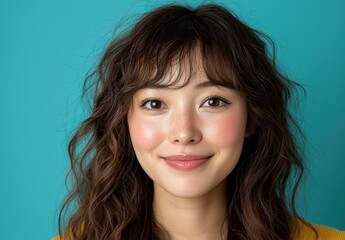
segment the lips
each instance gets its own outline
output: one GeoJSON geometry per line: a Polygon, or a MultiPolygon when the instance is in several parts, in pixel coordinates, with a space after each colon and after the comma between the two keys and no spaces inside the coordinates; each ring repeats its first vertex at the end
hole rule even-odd
{"type": "Polygon", "coordinates": [[[182,170],[192,170],[200,167],[206,163],[211,157],[212,156],[194,155],[174,155],[170,156],[162,157],[162,158],[169,166],[175,169],[182,170]]]}

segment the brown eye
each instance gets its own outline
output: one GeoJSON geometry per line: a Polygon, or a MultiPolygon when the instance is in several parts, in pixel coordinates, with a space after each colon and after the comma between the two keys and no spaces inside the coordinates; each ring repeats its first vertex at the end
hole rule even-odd
{"type": "Polygon", "coordinates": [[[163,107],[163,103],[161,101],[154,99],[150,99],[152,100],[148,100],[141,104],[141,107],[151,110],[160,109],[163,107]]]}
{"type": "Polygon", "coordinates": [[[204,105],[208,107],[221,107],[225,106],[229,104],[228,102],[217,97],[210,97],[212,98],[208,98],[205,102],[204,105]]]}
{"type": "Polygon", "coordinates": [[[218,105],[222,102],[218,99],[214,98],[210,99],[209,98],[208,102],[210,106],[220,106],[218,105]]]}

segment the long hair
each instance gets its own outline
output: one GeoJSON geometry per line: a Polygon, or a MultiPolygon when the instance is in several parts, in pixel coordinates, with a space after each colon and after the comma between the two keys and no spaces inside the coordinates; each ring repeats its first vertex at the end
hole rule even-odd
{"type": "MultiPolygon", "coordinates": [[[[99,240],[103,239],[130,240],[158,239],[163,229],[154,220],[152,211],[153,183],[138,163],[130,140],[127,122],[127,114],[134,93],[140,89],[154,85],[164,87],[160,81],[171,69],[173,64],[184,64],[186,58],[192,75],[195,49],[200,52],[203,68],[209,80],[219,85],[231,88],[240,92],[247,102],[248,114],[248,126],[255,134],[245,139],[240,161],[228,177],[227,218],[228,230],[227,239],[267,240],[292,239],[294,228],[298,215],[295,208],[296,192],[303,176],[303,161],[294,134],[300,133],[298,126],[288,110],[289,104],[293,89],[299,85],[290,80],[278,71],[275,61],[274,46],[270,38],[243,23],[228,10],[218,5],[210,4],[193,8],[176,5],[163,6],[146,14],[135,24],[131,30],[115,38],[104,53],[96,69],[85,81],[85,92],[92,91],[93,99],[92,113],[81,125],[69,143],[69,153],[71,164],[70,174],[74,185],[62,206],[59,216],[59,231],[61,239],[86,239],[99,240]],[[67,224],[63,227],[63,218],[70,206],[75,206],[69,217],[67,224]]],[[[180,73],[177,78],[172,80],[169,85],[177,83],[180,73]]]]}

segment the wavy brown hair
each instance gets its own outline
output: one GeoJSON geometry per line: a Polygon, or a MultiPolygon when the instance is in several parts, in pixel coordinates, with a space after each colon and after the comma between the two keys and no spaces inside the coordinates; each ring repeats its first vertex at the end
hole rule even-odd
{"type": "MultiPolygon", "coordinates": [[[[295,224],[298,217],[295,207],[296,192],[303,175],[303,163],[294,135],[301,132],[287,108],[294,88],[298,85],[280,73],[276,67],[274,46],[270,38],[243,23],[228,10],[219,5],[209,4],[194,8],[177,5],[169,5],[158,8],[144,15],[131,29],[115,38],[106,50],[96,69],[85,81],[85,92],[92,92],[93,102],[91,114],[81,125],[69,143],[69,153],[71,164],[70,174],[74,185],[62,206],[59,216],[59,231],[61,239],[86,239],[145,240],[158,239],[163,229],[154,220],[152,211],[153,189],[152,181],[139,165],[132,147],[127,124],[127,113],[131,103],[133,94],[140,89],[154,85],[164,87],[160,81],[176,62],[181,64],[184,59],[189,60],[189,69],[193,72],[195,49],[199,50],[204,70],[209,80],[219,85],[231,88],[241,92],[247,102],[248,112],[248,125],[255,133],[246,139],[240,159],[236,167],[228,177],[228,230],[227,239],[267,240],[292,239],[295,224]],[[65,214],[68,213],[68,221],[64,223],[65,214]]],[[[168,85],[176,84],[178,77],[168,85]]],[[[188,84],[190,78],[184,83],[188,84]]]]}

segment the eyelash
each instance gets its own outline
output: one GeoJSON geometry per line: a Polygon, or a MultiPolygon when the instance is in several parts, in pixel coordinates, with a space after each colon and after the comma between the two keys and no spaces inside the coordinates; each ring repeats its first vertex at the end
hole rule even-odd
{"type": "MultiPolygon", "coordinates": [[[[213,108],[220,108],[225,107],[230,104],[230,102],[221,97],[217,96],[211,96],[207,98],[204,102],[204,103],[212,99],[216,99],[221,101],[223,103],[219,106],[213,106],[213,108]]],[[[211,105],[210,107],[212,107],[211,105]]]]}
{"type": "Polygon", "coordinates": [[[147,99],[143,100],[140,104],[140,107],[146,110],[153,111],[158,110],[161,108],[157,109],[145,107],[146,104],[150,102],[157,101],[161,103],[162,104],[163,104],[162,101],[158,100],[160,99],[153,98],[149,98],[151,99],[147,99]]]}
{"type": "MultiPolygon", "coordinates": [[[[225,99],[218,96],[211,96],[204,100],[203,104],[212,99],[220,100],[222,102],[220,106],[208,106],[206,107],[216,108],[220,108],[225,107],[231,103],[225,99]]],[[[159,109],[145,107],[146,104],[150,102],[157,101],[164,105],[164,103],[160,100],[156,98],[148,98],[150,99],[146,99],[142,101],[141,100],[140,107],[146,110],[153,111],[159,110],[162,108],[157,108],[159,109]]]]}

